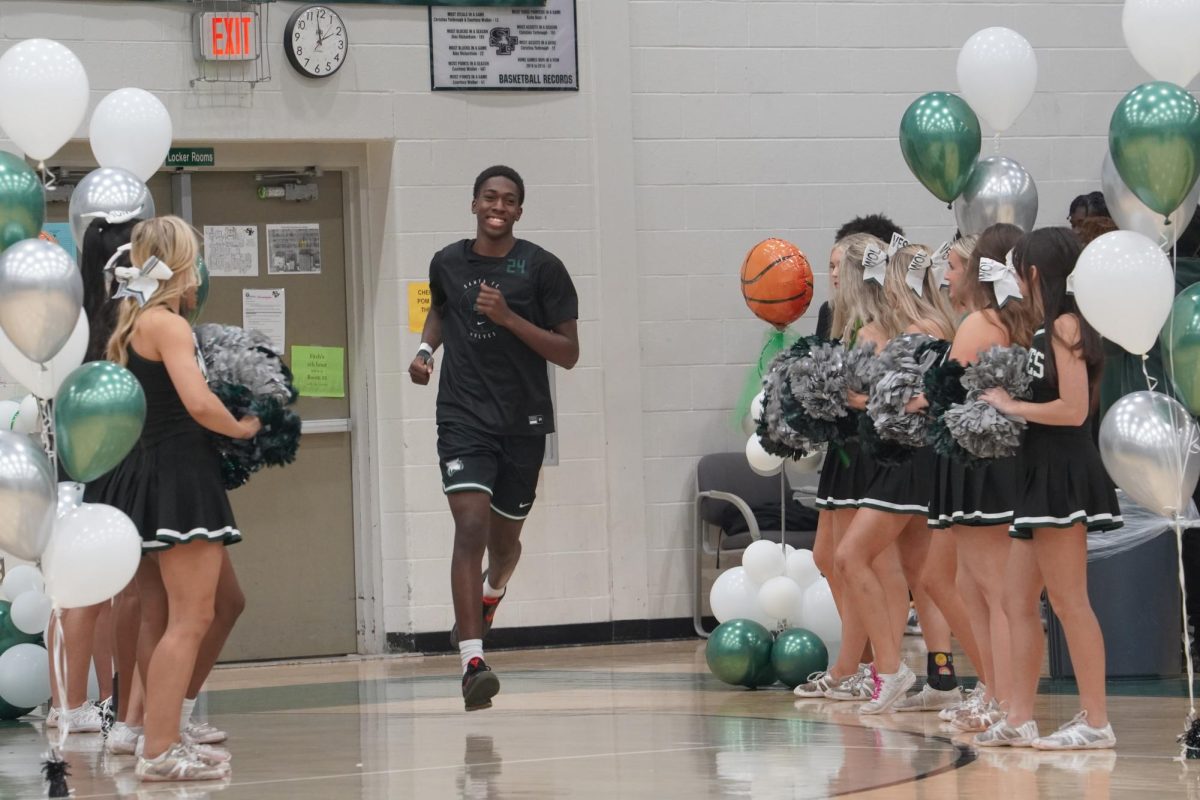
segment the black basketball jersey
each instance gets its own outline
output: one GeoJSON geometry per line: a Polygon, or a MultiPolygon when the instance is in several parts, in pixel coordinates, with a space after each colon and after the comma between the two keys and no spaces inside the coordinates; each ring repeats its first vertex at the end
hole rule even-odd
{"type": "Polygon", "coordinates": [[[546,330],[578,316],[578,301],[575,288],[561,260],[533,243],[519,239],[506,257],[486,257],[473,252],[473,240],[463,240],[448,246],[434,256],[430,266],[431,303],[441,314],[444,351],[437,402],[437,423],[457,423],[498,435],[543,435],[555,431],[546,361],[509,331],[498,326],[474,308],[482,283],[499,289],[509,307],[518,315],[546,330]]]}

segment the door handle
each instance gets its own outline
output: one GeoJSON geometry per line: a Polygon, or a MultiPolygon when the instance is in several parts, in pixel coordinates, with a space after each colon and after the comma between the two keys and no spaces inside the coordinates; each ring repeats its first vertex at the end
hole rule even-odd
{"type": "Polygon", "coordinates": [[[301,434],[322,434],[350,432],[352,429],[352,421],[346,417],[342,419],[328,419],[302,420],[301,434]]]}

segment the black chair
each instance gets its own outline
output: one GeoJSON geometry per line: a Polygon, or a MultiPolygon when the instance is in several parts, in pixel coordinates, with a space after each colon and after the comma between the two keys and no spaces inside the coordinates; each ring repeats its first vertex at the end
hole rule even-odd
{"type": "MultiPolygon", "coordinates": [[[[702,637],[708,637],[701,618],[703,599],[702,573],[705,556],[716,556],[716,567],[720,568],[721,552],[741,551],[759,538],[780,542],[781,530],[761,530],[752,508],[779,507],[785,497],[789,508],[797,495],[805,505],[811,506],[815,494],[816,472],[804,473],[812,475],[811,485],[795,487],[783,476],[763,477],[751,470],[743,452],[708,454],[700,459],[697,468],[697,488],[695,497],[694,594],[693,616],[695,631],[702,637]],[[727,533],[731,508],[739,512],[746,526],[745,532],[727,533]],[[710,533],[714,528],[716,532],[715,540],[710,533]]],[[[787,532],[784,541],[793,547],[812,550],[815,539],[815,530],[793,530],[793,523],[786,521],[787,532]]]]}

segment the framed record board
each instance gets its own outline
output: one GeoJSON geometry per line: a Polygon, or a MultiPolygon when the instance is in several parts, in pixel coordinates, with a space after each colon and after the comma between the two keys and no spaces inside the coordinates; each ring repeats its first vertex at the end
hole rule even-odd
{"type": "Polygon", "coordinates": [[[431,85],[433,90],[558,91],[579,91],[576,13],[576,0],[547,0],[543,7],[506,8],[491,6],[429,7],[430,35],[431,85]]]}

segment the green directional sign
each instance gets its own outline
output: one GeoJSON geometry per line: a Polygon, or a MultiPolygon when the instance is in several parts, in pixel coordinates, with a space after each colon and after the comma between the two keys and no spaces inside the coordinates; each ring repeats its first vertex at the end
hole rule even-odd
{"type": "Polygon", "coordinates": [[[176,147],[169,150],[164,167],[171,168],[202,167],[214,167],[216,163],[215,158],[215,150],[211,147],[176,147]]]}

